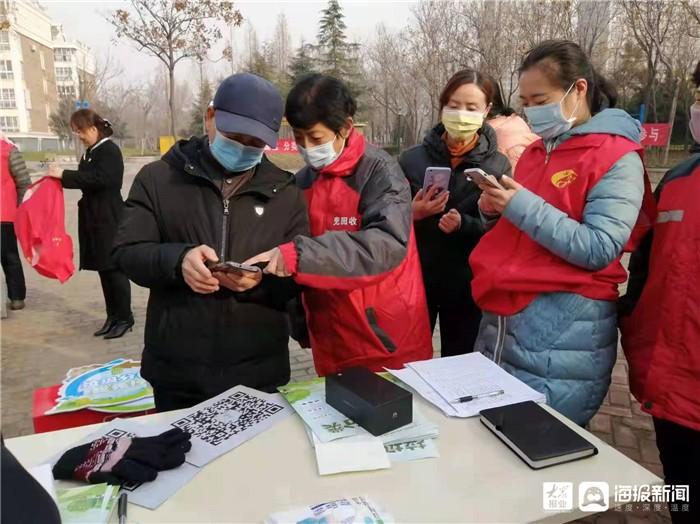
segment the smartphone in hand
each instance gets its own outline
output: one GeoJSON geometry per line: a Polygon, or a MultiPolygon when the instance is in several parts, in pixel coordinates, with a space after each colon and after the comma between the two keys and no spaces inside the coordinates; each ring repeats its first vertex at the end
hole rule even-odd
{"type": "Polygon", "coordinates": [[[213,272],[230,273],[241,275],[256,273],[260,273],[262,269],[256,265],[248,265],[230,261],[227,262],[207,263],[208,269],[213,272]]]}
{"type": "Polygon", "coordinates": [[[425,173],[424,178],[423,191],[426,193],[431,186],[438,188],[438,194],[448,189],[450,178],[452,174],[452,170],[448,167],[427,167],[425,173]]]}
{"type": "Polygon", "coordinates": [[[493,175],[488,174],[482,170],[478,168],[470,168],[464,170],[463,173],[468,179],[478,185],[485,184],[489,185],[497,189],[506,190],[497,180],[493,175]]]}

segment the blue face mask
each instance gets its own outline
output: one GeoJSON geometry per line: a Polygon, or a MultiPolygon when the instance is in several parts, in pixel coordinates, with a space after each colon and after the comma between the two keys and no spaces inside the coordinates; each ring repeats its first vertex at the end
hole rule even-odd
{"type": "Polygon", "coordinates": [[[573,84],[558,103],[552,103],[544,105],[524,108],[525,115],[529,125],[534,133],[545,139],[553,139],[563,134],[571,129],[575,120],[574,115],[578,106],[578,101],[568,120],[563,114],[561,104],[564,99],[575,85],[573,84]]]}
{"type": "Polygon", "coordinates": [[[260,163],[262,159],[264,148],[259,148],[245,145],[224,136],[217,130],[215,139],[210,145],[210,150],[215,158],[227,171],[240,172],[250,169],[260,163]]]}

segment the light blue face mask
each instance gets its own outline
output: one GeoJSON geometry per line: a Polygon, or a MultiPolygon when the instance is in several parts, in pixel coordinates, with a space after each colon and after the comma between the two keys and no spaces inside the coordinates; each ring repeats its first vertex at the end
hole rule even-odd
{"type": "Polygon", "coordinates": [[[575,120],[574,115],[578,107],[578,101],[571,115],[568,119],[563,115],[561,104],[575,84],[572,84],[559,102],[538,106],[524,108],[524,112],[529,125],[534,133],[545,139],[550,139],[558,137],[571,129],[575,120]]]}
{"type": "Polygon", "coordinates": [[[210,150],[215,158],[227,171],[236,172],[240,172],[248,170],[260,163],[262,159],[264,148],[260,148],[244,145],[223,135],[217,129],[215,139],[210,145],[210,150]]]}

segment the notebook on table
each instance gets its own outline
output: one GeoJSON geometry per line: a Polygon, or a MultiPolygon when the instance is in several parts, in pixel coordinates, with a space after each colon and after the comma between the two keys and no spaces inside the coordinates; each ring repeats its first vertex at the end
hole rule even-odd
{"type": "Polygon", "coordinates": [[[592,456],[599,452],[596,447],[532,400],[480,411],[480,421],[533,469],[539,469],[592,456]]]}

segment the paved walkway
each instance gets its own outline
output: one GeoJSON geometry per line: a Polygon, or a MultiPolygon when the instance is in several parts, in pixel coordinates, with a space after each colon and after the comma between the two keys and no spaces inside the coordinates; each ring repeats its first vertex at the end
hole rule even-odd
{"type": "MultiPolygon", "coordinates": [[[[80,272],[64,285],[37,275],[33,270],[25,268],[28,285],[27,310],[10,313],[10,317],[1,321],[1,387],[2,431],[5,438],[32,433],[31,410],[33,389],[59,383],[69,368],[85,364],[104,362],[117,357],[139,358],[142,346],[147,291],[132,284],[133,302],[136,325],[133,331],[121,339],[109,341],[91,336],[105,318],[103,299],[97,274],[93,272],[80,272]]],[[[651,418],[640,411],[638,405],[630,395],[627,380],[627,364],[620,355],[613,373],[613,383],[603,406],[591,422],[590,428],[596,435],[657,475],[662,476],[651,418]]],[[[630,513],[612,511],[580,521],[599,524],[628,523],[666,523],[671,521],[664,512],[630,513]]],[[[291,347],[292,380],[299,380],[315,376],[311,354],[294,343],[291,347]]],[[[66,191],[67,229],[77,240],[77,209],[78,191],[66,191]]],[[[125,194],[129,186],[143,161],[128,161],[126,165],[125,194]]],[[[439,354],[439,337],[434,338],[436,354],[439,354]]]]}

